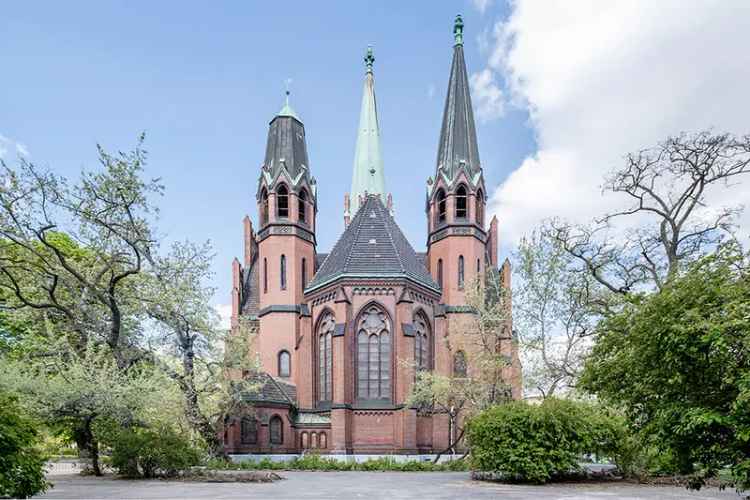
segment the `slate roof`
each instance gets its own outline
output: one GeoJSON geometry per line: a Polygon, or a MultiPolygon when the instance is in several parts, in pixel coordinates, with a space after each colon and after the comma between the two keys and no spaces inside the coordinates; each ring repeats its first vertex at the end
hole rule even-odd
{"type": "Polygon", "coordinates": [[[385,206],[379,196],[368,195],[364,203],[323,263],[305,291],[311,291],[342,277],[376,278],[381,277],[404,277],[436,291],[441,290],[434,281],[385,206]]]}
{"type": "Polygon", "coordinates": [[[249,376],[248,380],[258,387],[255,390],[246,392],[241,396],[244,401],[256,403],[266,403],[287,404],[292,406],[296,406],[297,397],[297,393],[295,385],[276,378],[264,372],[249,376]]]}
{"type": "Polygon", "coordinates": [[[249,269],[243,269],[243,279],[241,295],[241,303],[240,310],[242,315],[257,316],[259,309],[259,276],[260,274],[258,262],[257,253],[249,269]]]}
{"type": "Polygon", "coordinates": [[[454,51],[445,105],[438,149],[436,177],[442,174],[446,177],[449,183],[454,180],[459,169],[464,168],[469,179],[473,179],[481,168],[468,79],[462,43],[455,43],[454,51]]]}

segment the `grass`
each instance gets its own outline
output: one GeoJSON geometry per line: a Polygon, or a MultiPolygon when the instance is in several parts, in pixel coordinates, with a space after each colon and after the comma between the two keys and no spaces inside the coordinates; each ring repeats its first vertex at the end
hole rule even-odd
{"type": "Polygon", "coordinates": [[[233,470],[295,470],[318,471],[399,471],[406,472],[423,471],[427,472],[446,471],[464,471],[469,470],[467,460],[456,460],[435,464],[430,461],[420,461],[414,460],[399,462],[389,457],[373,458],[359,463],[352,461],[342,461],[315,454],[311,454],[285,461],[273,461],[269,458],[264,458],[258,461],[249,461],[235,462],[220,460],[211,460],[205,465],[210,469],[233,470]]]}

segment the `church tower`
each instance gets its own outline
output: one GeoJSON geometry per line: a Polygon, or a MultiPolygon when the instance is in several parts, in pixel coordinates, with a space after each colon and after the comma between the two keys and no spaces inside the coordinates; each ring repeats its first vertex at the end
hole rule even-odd
{"type": "Polygon", "coordinates": [[[306,324],[303,319],[309,317],[309,311],[304,303],[303,292],[314,272],[316,239],[315,234],[317,206],[316,182],[310,173],[304,126],[299,117],[289,105],[289,92],[287,91],[286,104],[270,123],[265,156],[261,171],[256,194],[258,206],[259,228],[257,235],[258,259],[258,317],[260,329],[257,350],[261,355],[262,370],[275,376],[296,380],[300,365],[296,357],[296,346],[306,324]]]}
{"type": "Polygon", "coordinates": [[[497,266],[496,223],[494,219],[488,234],[484,219],[486,199],[483,173],[480,162],[473,113],[463,49],[463,22],[459,14],[454,22],[454,37],[453,56],[439,142],[435,176],[428,179],[426,207],[428,227],[428,261],[431,274],[442,289],[442,302],[448,306],[461,306],[465,304],[465,289],[478,276],[484,275],[486,265],[497,266]]]}
{"type": "Polygon", "coordinates": [[[366,71],[355,151],[351,189],[345,200],[345,222],[347,226],[365,200],[367,194],[380,196],[384,204],[390,205],[389,201],[383,198],[385,194],[385,181],[380,144],[380,133],[375,95],[373,66],[375,59],[372,47],[368,47],[364,60],[366,71]]]}

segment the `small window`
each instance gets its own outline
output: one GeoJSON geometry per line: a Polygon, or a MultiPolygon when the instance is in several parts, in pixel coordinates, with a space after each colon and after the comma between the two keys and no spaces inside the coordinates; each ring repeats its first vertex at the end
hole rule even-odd
{"type": "Polygon", "coordinates": [[[458,350],[454,356],[453,361],[453,371],[454,377],[467,378],[467,368],[466,357],[464,351],[458,350]]]}
{"type": "Polygon", "coordinates": [[[241,419],[241,444],[257,444],[257,421],[255,418],[245,417],[241,419]]]}
{"type": "Polygon", "coordinates": [[[289,218],[289,198],[288,191],[285,185],[281,184],[283,185],[279,186],[276,192],[277,204],[277,216],[280,218],[289,218]]]}
{"type": "Polygon", "coordinates": [[[311,449],[315,449],[318,448],[318,435],[316,432],[312,432],[311,435],[310,441],[311,445],[310,444],[311,449]]]}
{"type": "Polygon", "coordinates": [[[457,189],[455,197],[456,206],[455,209],[455,215],[457,219],[465,219],[467,216],[467,195],[466,188],[462,185],[457,189]]]}
{"type": "Polygon", "coordinates": [[[304,431],[301,434],[301,448],[303,449],[307,449],[308,447],[308,433],[304,431]]]}
{"type": "Polygon", "coordinates": [[[263,285],[264,293],[268,293],[268,271],[267,260],[268,259],[264,258],[263,263],[263,285]]]}
{"type": "Polygon", "coordinates": [[[302,257],[301,266],[301,289],[303,292],[306,286],[306,277],[307,279],[306,272],[306,259],[302,257]]]}
{"type": "Polygon", "coordinates": [[[463,256],[459,256],[458,263],[458,288],[463,290],[464,286],[464,258],[463,256]]]}
{"type": "Polygon", "coordinates": [[[261,225],[266,225],[268,222],[268,192],[264,187],[261,193],[261,225]]]}
{"type": "Polygon", "coordinates": [[[476,270],[478,277],[481,273],[481,263],[479,257],[476,262],[476,270]]]}
{"type": "Polygon", "coordinates": [[[280,286],[281,290],[285,290],[287,285],[286,266],[286,257],[282,254],[280,258],[280,286]]]}
{"type": "Polygon", "coordinates": [[[437,280],[438,284],[442,289],[443,287],[443,263],[442,259],[438,259],[437,274],[437,280]]]}
{"type": "Polygon", "coordinates": [[[281,418],[277,415],[272,417],[269,423],[269,438],[270,444],[277,445],[283,444],[283,423],[281,418]]]}
{"type": "Polygon", "coordinates": [[[291,358],[289,352],[285,350],[281,350],[278,355],[278,376],[287,378],[291,376],[291,358]]]}
{"type": "Polygon", "coordinates": [[[300,223],[306,224],[307,220],[306,221],[307,208],[306,210],[307,198],[307,193],[304,189],[300,191],[298,198],[298,219],[300,223]]]}
{"type": "Polygon", "coordinates": [[[327,448],[327,437],[325,432],[321,432],[319,438],[319,446],[322,450],[327,448]]]}
{"type": "Polygon", "coordinates": [[[484,219],[484,197],[483,192],[481,189],[477,191],[476,200],[476,223],[481,227],[483,227],[484,219]]]}
{"type": "Polygon", "coordinates": [[[444,190],[440,189],[437,194],[436,199],[437,197],[437,219],[438,223],[443,223],[446,219],[446,195],[444,190]]]}

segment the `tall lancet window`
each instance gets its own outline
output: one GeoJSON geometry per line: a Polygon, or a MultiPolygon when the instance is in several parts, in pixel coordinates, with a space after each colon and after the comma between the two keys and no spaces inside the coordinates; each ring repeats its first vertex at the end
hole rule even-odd
{"type": "Polygon", "coordinates": [[[456,219],[465,219],[467,216],[467,192],[465,186],[461,185],[456,191],[455,200],[456,205],[455,210],[455,215],[456,219]]]}
{"type": "Polygon", "coordinates": [[[437,224],[445,222],[446,218],[446,195],[443,189],[440,189],[436,195],[437,203],[437,224]]]}
{"type": "Polygon", "coordinates": [[[318,329],[318,353],[319,359],[318,382],[318,399],[329,403],[332,399],[332,335],[335,328],[335,317],[330,313],[326,313],[320,321],[318,329]]]}
{"type": "Polygon", "coordinates": [[[282,184],[277,188],[276,192],[277,214],[279,218],[289,218],[289,195],[286,186],[282,184]]]}
{"type": "Polygon", "coordinates": [[[430,344],[430,331],[429,322],[423,313],[418,312],[413,320],[413,324],[415,332],[415,362],[417,370],[426,370],[430,369],[430,355],[431,351],[430,344]]]}
{"type": "Polygon", "coordinates": [[[357,325],[357,398],[363,400],[391,400],[391,331],[389,321],[384,310],[376,305],[369,305],[360,316],[357,325]]]}
{"type": "Polygon", "coordinates": [[[465,277],[464,262],[464,258],[463,256],[459,256],[458,263],[458,288],[463,290],[464,286],[465,277]]]}
{"type": "Polygon", "coordinates": [[[307,193],[305,189],[302,189],[298,196],[298,219],[300,223],[307,224],[307,219],[306,215],[307,213],[307,193]]]}
{"type": "Polygon", "coordinates": [[[261,225],[266,225],[268,222],[268,209],[269,203],[268,198],[268,194],[267,190],[263,187],[261,194],[261,212],[260,216],[261,220],[261,225]]]}
{"type": "Polygon", "coordinates": [[[286,257],[282,254],[280,258],[280,286],[281,290],[285,290],[287,285],[286,262],[286,257]]]}
{"type": "Polygon", "coordinates": [[[475,209],[476,217],[476,222],[480,227],[484,227],[484,205],[483,190],[479,189],[476,196],[476,211],[475,209]]]}

